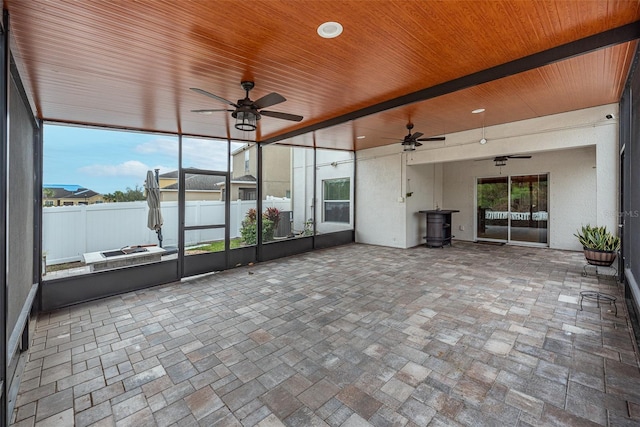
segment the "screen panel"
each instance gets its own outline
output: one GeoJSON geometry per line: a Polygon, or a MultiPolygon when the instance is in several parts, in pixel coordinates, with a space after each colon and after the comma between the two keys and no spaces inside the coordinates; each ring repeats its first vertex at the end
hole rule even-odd
{"type": "Polygon", "coordinates": [[[35,125],[30,108],[23,100],[15,80],[11,77],[9,88],[9,109],[10,113],[9,142],[8,199],[8,241],[10,245],[7,262],[8,294],[7,335],[11,336],[16,326],[19,316],[22,311],[34,281],[33,248],[35,243],[34,228],[35,163],[34,159],[35,125]]]}

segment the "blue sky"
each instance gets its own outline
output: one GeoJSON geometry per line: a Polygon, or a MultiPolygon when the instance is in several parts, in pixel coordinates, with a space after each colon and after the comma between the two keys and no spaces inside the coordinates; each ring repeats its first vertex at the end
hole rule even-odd
{"type": "MultiPolygon", "coordinates": [[[[57,184],[78,185],[104,194],[144,185],[147,170],[160,169],[160,173],[178,170],[178,138],[173,136],[54,125],[44,125],[44,174],[43,181],[45,185],[57,184]]],[[[183,138],[183,166],[203,169],[226,170],[226,142],[207,140],[183,138]]]]}

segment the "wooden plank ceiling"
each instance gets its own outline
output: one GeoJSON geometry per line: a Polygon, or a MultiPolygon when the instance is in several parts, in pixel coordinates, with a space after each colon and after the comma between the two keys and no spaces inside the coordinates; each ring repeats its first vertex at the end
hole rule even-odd
{"type": "Polygon", "coordinates": [[[361,149],[390,143],[406,134],[405,124],[410,120],[428,137],[497,124],[618,102],[636,47],[636,41],[619,43],[535,69],[338,124],[335,119],[366,108],[640,20],[639,1],[598,0],[524,1],[389,1],[385,0],[299,1],[290,0],[206,1],[4,0],[4,7],[9,10],[13,53],[36,117],[51,121],[244,140],[271,141],[329,123],[335,126],[287,139],[287,143],[341,149],[361,149]],[[231,107],[188,89],[195,86],[234,102],[244,97],[241,80],[255,80],[251,100],[275,91],[288,100],[267,109],[305,116],[301,123],[263,116],[255,132],[237,131],[229,112],[200,115],[191,109],[223,109],[231,107]],[[335,39],[319,38],[316,27],[328,20],[342,23],[345,32],[335,39]],[[487,109],[481,119],[469,111],[481,107],[487,109]]]}

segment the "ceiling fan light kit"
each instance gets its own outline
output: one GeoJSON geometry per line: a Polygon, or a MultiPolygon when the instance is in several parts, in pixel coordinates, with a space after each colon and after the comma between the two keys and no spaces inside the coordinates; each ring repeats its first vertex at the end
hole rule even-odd
{"type": "Polygon", "coordinates": [[[420,141],[444,141],[446,137],[436,137],[420,138],[424,135],[420,131],[412,134],[411,131],[414,127],[413,123],[409,122],[406,126],[409,132],[403,139],[401,143],[403,147],[403,151],[408,152],[415,151],[416,147],[419,147],[423,145],[420,141]]]}
{"type": "Polygon", "coordinates": [[[241,131],[255,131],[257,127],[256,123],[258,118],[256,115],[249,111],[245,112],[239,111],[241,112],[235,112],[231,115],[236,117],[236,122],[234,127],[241,131]]]}
{"type": "Polygon", "coordinates": [[[504,156],[500,156],[494,157],[493,161],[495,162],[495,166],[501,167],[506,165],[508,159],[529,159],[533,156],[529,155],[508,155],[504,156]]]}
{"type": "Polygon", "coordinates": [[[403,151],[406,152],[408,152],[415,151],[416,147],[416,146],[415,142],[406,143],[404,142],[402,143],[403,147],[403,151]]]}

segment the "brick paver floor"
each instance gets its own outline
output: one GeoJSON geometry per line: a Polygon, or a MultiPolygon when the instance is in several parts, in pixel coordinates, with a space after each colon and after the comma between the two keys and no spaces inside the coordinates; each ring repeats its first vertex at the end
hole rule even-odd
{"type": "Polygon", "coordinates": [[[453,247],[400,249],[355,244],[318,251],[96,301],[40,315],[13,415],[14,426],[262,426],[517,426],[623,426],[640,425],[640,371],[628,314],[618,283],[608,277],[582,277],[582,253],[544,249],[456,242],[453,247]],[[578,308],[580,290],[603,291],[618,297],[617,318],[611,305],[584,300],[584,311],[578,308]]]}

